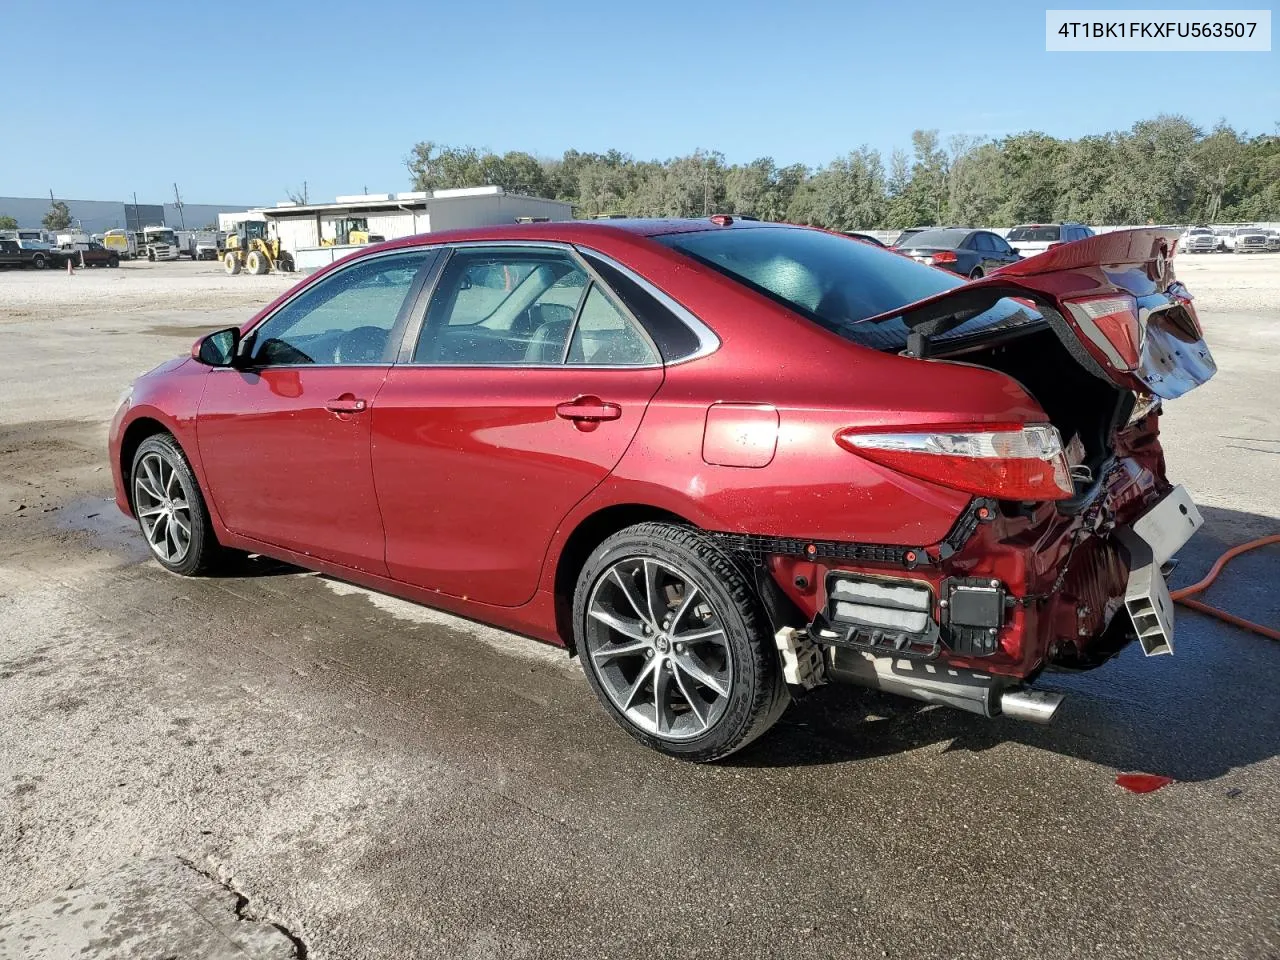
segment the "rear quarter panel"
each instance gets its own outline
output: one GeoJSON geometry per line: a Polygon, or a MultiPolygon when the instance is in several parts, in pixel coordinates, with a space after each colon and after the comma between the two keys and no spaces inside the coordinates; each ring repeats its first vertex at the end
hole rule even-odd
{"type": "Polygon", "coordinates": [[[836,432],[849,427],[877,429],[905,426],[1043,421],[1044,414],[1014,380],[991,370],[940,361],[924,361],[881,353],[852,344],[728,279],[694,265],[670,251],[637,240],[632,250],[604,249],[662,287],[715,331],[722,345],[702,359],[670,365],[633,442],[611,475],[566,517],[552,545],[552,556],[581,521],[602,508],[624,504],[646,504],[672,512],[707,530],[904,545],[927,545],[943,539],[970,499],[969,494],[910,478],[850,454],[835,443],[836,432]],[[704,460],[704,433],[708,409],[719,402],[775,407],[778,425],[775,455],[763,466],[723,466],[704,460]]]}

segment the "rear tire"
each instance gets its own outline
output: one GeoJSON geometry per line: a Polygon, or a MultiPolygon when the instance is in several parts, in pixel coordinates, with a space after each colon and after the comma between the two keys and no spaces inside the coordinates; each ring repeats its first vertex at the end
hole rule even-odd
{"type": "Polygon", "coordinates": [[[702,532],[669,524],[643,523],[625,529],[604,541],[589,557],[578,578],[573,605],[574,639],[588,682],[610,715],[636,740],[669,756],[697,762],[715,761],[739,750],[770,729],[790,700],[766,619],[753,587],[735,564],[702,532]]]}
{"type": "Polygon", "coordinates": [[[975,267],[969,276],[970,279],[975,280],[980,279],[984,276],[984,272],[981,267],[975,267]]]}
{"type": "Polygon", "coordinates": [[[239,259],[234,253],[228,252],[225,256],[224,261],[224,265],[226,273],[232,276],[237,275],[241,272],[242,266],[239,259]]]}
{"type": "Polygon", "coordinates": [[[185,576],[208,574],[226,561],[228,553],[217,541],[205,502],[193,473],[178,443],[170,434],[157,434],[142,441],[135,454],[130,472],[130,496],[135,516],[153,557],[168,571],[185,576]]]}
{"type": "Polygon", "coordinates": [[[35,255],[31,262],[33,267],[38,270],[44,270],[47,266],[47,261],[45,257],[41,255],[35,255]]]}

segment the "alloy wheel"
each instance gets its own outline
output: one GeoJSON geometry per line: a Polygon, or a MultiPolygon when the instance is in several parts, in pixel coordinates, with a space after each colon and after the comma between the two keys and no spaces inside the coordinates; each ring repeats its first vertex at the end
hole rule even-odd
{"type": "Polygon", "coordinates": [[[139,461],[134,478],[134,508],[149,546],[160,559],[171,564],[181,563],[190,548],[192,535],[192,520],[189,492],[184,488],[182,479],[172,463],[158,453],[148,453],[139,461]]]}
{"type": "Polygon", "coordinates": [[[602,688],[619,712],[639,729],[667,740],[689,740],[705,734],[725,713],[734,680],[733,658],[723,623],[710,598],[688,573],[666,562],[647,557],[632,557],[614,563],[597,579],[586,609],[585,635],[587,650],[602,688]]]}

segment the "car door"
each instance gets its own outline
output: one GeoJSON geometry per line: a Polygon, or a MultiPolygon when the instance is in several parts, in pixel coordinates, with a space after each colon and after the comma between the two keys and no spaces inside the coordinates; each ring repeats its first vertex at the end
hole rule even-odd
{"type": "Polygon", "coordinates": [[[975,262],[972,266],[981,268],[984,274],[992,271],[1000,265],[995,261],[994,248],[989,239],[989,234],[979,231],[970,235],[966,242],[969,248],[975,252],[975,262]]]}
{"type": "Polygon", "coordinates": [[[1017,261],[1023,258],[999,235],[992,233],[988,233],[989,242],[993,249],[993,254],[996,261],[994,268],[998,268],[1017,261]]]}
{"type": "Polygon", "coordinates": [[[197,442],[211,496],[222,521],[235,533],[364,571],[386,575],[382,522],[374,489],[370,455],[371,413],[399,345],[411,292],[436,253],[420,249],[364,257],[321,278],[271,314],[245,338],[237,367],[211,369],[197,415],[197,442]]]}
{"type": "Polygon", "coordinates": [[[452,251],[431,294],[419,335],[407,339],[402,359],[388,375],[373,415],[373,461],[377,495],[387,522],[386,563],[392,576],[411,584],[490,604],[516,606],[533,597],[549,540],[566,513],[606,477],[624,453],[664,375],[660,357],[643,329],[574,250],[556,245],[519,244],[495,246],[460,246],[452,251]]]}

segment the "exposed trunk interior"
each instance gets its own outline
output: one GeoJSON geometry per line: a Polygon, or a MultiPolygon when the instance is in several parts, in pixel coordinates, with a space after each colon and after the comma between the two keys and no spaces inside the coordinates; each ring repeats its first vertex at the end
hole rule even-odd
{"type": "Polygon", "coordinates": [[[935,355],[1000,371],[1016,379],[1042,407],[1061,435],[1064,446],[1071,444],[1073,437],[1078,437],[1084,449],[1083,465],[1089,468],[1089,477],[1078,477],[1076,485],[1078,493],[1096,479],[1112,451],[1112,437],[1132,406],[1132,393],[1093,375],[1076,361],[1051,329],[1043,328],[990,345],[978,344],[948,356],[939,350],[935,355]]]}

